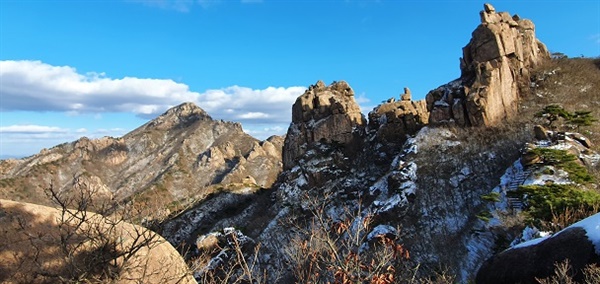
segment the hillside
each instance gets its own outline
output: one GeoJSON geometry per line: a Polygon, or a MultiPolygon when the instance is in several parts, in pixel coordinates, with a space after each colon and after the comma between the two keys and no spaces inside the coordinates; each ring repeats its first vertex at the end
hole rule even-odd
{"type": "Polygon", "coordinates": [[[243,132],[240,124],[214,120],[200,108],[190,103],[184,103],[169,110],[160,116],[119,138],[108,137],[92,140],[85,137],[73,142],[42,150],[39,154],[19,160],[4,160],[0,162],[0,197],[9,199],[51,205],[46,192],[52,187],[67,195],[72,189],[83,188],[97,193],[98,204],[108,202],[114,205],[129,201],[142,208],[148,208],[147,213],[162,217],[208,195],[222,185],[248,183],[258,188],[271,186],[281,169],[281,149],[283,141],[282,137],[272,137],[265,141],[260,141],[243,132]]]}

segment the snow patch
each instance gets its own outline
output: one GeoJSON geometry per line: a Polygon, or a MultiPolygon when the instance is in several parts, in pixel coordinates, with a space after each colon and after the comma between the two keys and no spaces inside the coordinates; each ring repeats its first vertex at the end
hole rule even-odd
{"type": "Polygon", "coordinates": [[[397,229],[389,225],[384,225],[382,224],[377,226],[367,235],[367,241],[371,241],[375,238],[382,235],[396,235],[397,233],[397,229]]]}
{"type": "Polygon", "coordinates": [[[402,196],[399,194],[395,194],[390,198],[384,201],[374,201],[373,205],[380,208],[376,210],[376,213],[381,213],[389,211],[397,207],[402,205],[406,205],[407,203],[406,197],[402,196]]]}
{"type": "Polygon", "coordinates": [[[537,228],[528,226],[522,232],[520,237],[514,240],[510,245],[511,247],[508,249],[520,248],[529,246],[537,244],[546,239],[551,235],[547,232],[540,232],[537,228]]]}
{"type": "Polygon", "coordinates": [[[576,223],[568,227],[569,228],[574,227],[578,227],[582,228],[586,231],[586,235],[593,244],[594,245],[596,254],[600,256],[600,213],[597,213],[576,223]]]}

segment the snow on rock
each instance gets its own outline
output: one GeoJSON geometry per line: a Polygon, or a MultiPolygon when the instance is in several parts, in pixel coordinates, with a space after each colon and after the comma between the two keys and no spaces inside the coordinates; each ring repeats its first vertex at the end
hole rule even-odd
{"type": "Polygon", "coordinates": [[[550,238],[556,237],[568,229],[577,227],[582,228],[586,231],[586,235],[593,244],[595,249],[596,254],[600,255],[600,213],[593,215],[573,224],[553,235],[551,235],[547,232],[539,232],[536,228],[526,227],[523,232],[522,237],[518,240],[514,240],[509,249],[513,249],[536,245],[550,238]]]}
{"type": "Polygon", "coordinates": [[[529,176],[523,183],[523,185],[545,185],[550,181],[555,184],[569,184],[573,183],[569,178],[569,176],[567,172],[561,169],[558,169],[552,166],[546,166],[538,171],[536,171],[536,174],[529,176]],[[547,174],[543,172],[550,172],[553,174],[547,174]]]}
{"type": "Polygon", "coordinates": [[[376,237],[384,235],[385,236],[389,235],[393,235],[394,236],[398,234],[397,229],[389,225],[377,225],[367,236],[367,240],[370,241],[374,240],[376,237]]]}
{"type": "Polygon", "coordinates": [[[516,239],[510,244],[511,248],[516,248],[528,246],[537,244],[545,239],[550,236],[548,232],[540,232],[537,228],[528,226],[522,232],[520,237],[516,239]]]}
{"type": "Polygon", "coordinates": [[[600,256],[600,213],[591,216],[574,224],[568,227],[580,227],[584,229],[588,238],[594,245],[596,254],[600,256]]]}
{"type": "Polygon", "coordinates": [[[376,208],[376,213],[381,213],[386,212],[398,207],[406,205],[408,201],[407,200],[405,196],[401,196],[400,194],[395,194],[390,198],[384,201],[376,201],[375,200],[374,205],[377,209],[376,208]]]}

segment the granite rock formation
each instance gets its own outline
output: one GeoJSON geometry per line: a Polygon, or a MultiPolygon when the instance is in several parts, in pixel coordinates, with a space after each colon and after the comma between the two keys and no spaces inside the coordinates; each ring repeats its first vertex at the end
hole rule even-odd
{"type": "Polygon", "coordinates": [[[429,113],[426,109],[426,100],[412,101],[410,90],[405,87],[404,93],[400,95],[400,101],[393,98],[389,99],[386,103],[381,104],[369,113],[369,131],[376,131],[378,137],[385,141],[393,143],[402,143],[406,140],[406,136],[414,134],[420,129],[428,123],[429,117],[429,113]]]}
{"type": "Polygon", "coordinates": [[[544,44],[535,37],[535,26],[530,20],[522,19],[516,15],[511,17],[509,13],[503,12],[497,13],[492,5],[486,4],[480,14],[481,18],[481,23],[472,34],[472,39],[463,49],[463,56],[460,60],[461,77],[457,80],[429,92],[426,97],[427,103],[427,109],[431,112],[430,123],[436,123],[446,121],[453,121],[459,125],[486,126],[495,125],[504,119],[515,116],[521,92],[519,88],[529,83],[529,70],[549,58],[549,54],[544,44]]]}
{"type": "Polygon", "coordinates": [[[302,156],[310,145],[316,142],[335,143],[343,145],[355,145],[359,140],[357,136],[364,131],[367,122],[354,98],[354,90],[344,81],[335,82],[327,87],[322,81],[318,81],[315,85],[311,85],[305,93],[298,97],[292,108],[292,121],[285,139],[283,154],[283,169],[291,169],[296,163],[298,158],[302,156]]]}
{"type": "Polygon", "coordinates": [[[121,220],[109,219],[91,212],[73,210],[66,214],[61,208],[48,207],[40,205],[0,199],[0,224],[3,228],[0,233],[0,283],[49,283],[82,282],[141,283],[196,283],[184,260],[175,248],[155,233],[146,229],[121,220]],[[103,271],[112,271],[112,276],[102,275],[103,271]],[[95,265],[91,269],[84,265],[95,265]],[[113,239],[120,242],[111,243],[113,239]],[[102,244],[106,247],[96,247],[102,244]]]}

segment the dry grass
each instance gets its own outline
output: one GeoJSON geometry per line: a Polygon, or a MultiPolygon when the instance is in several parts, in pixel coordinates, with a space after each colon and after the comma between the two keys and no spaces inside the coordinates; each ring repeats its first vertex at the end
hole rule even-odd
{"type": "Polygon", "coordinates": [[[600,267],[594,264],[589,265],[584,268],[580,271],[574,271],[568,259],[562,262],[555,264],[554,275],[550,277],[541,279],[536,279],[538,283],[543,284],[575,284],[577,283],[594,284],[600,283],[600,267]]]}
{"type": "MultiPolygon", "coordinates": [[[[531,93],[523,98],[521,113],[519,121],[526,123],[536,123],[543,124],[543,121],[534,118],[534,114],[538,112],[548,105],[556,104],[571,112],[578,111],[591,111],[592,116],[596,118],[600,118],[600,58],[578,58],[568,59],[565,58],[561,59],[554,59],[539,67],[533,72],[531,93]]],[[[596,123],[591,126],[581,128],[581,132],[593,141],[600,141],[600,123],[596,123]]],[[[600,150],[598,143],[596,143],[594,150],[600,150]]]]}

